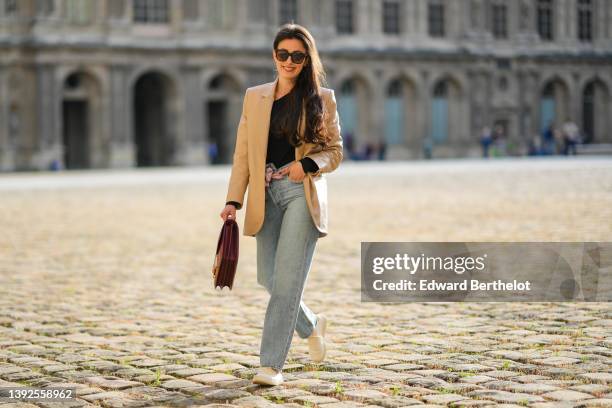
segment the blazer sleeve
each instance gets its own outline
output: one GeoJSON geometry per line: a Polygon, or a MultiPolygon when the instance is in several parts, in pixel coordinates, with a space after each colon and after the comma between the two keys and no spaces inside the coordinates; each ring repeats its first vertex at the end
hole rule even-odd
{"type": "Polygon", "coordinates": [[[327,146],[320,151],[315,153],[308,154],[308,157],[314,161],[319,169],[311,175],[314,176],[319,176],[323,173],[328,173],[334,171],[339,165],[343,158],[343,141],[341,135],[341,130],[334,90],[330,90],[327,96],[324,100],[325,105],[324,120],[325,131],[331,135],[330,141],[327,146]]]}
{"type": "Polygon", "coordinates": [[[244,95],[242,112],[237,131],[236,143],[233,157],[233,161],[226,200],[226,202],[232,201],[239,205],[235,207],[241,210],[249,179],[248,152],[247,123],[248,88],[244,95]]]}

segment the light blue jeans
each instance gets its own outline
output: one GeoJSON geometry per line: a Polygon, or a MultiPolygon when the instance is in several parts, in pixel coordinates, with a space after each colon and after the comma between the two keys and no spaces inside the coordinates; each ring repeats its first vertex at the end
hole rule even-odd
{"type": "MultiPolygon", "coordinates": [[[[301,300],[318,237],[318,231],[312,219],[306,202],[303,182],[293,182],[286,175],[279,179],[272,179],[266,188],[265,209],[265,219],[262,227],[256,235],[257,249],[257,282],[269,291],[270,297],[265,316],[260,352],[260,367],[271,367],[277,370],[281,370],[285,362],[295,330],[301,338],[309,337],[317,322],[317,317],[301,300]]],[[[277,170],[291,165],[288,163],[277,170]]]]}

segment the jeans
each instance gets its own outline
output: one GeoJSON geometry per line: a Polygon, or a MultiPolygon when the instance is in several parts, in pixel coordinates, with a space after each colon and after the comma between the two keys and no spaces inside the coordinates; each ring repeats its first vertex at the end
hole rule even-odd
{"type": "MultiPolygon", "coordinates": [[[[257,282],[269,291],[270,297],[265,316],[260,352],[260,367],[271,367],[279,371],[282,370],[295,330],[301,338],[309,338],[317,322],[317,317],[301,300],[318,237],[318,232],[312,219],[306,202],[303,182],[293,182],[286,175],[279,179],[272,179],[266,189],[264,225],[256,235],[257,249],[257,282]]],[[[290,163],[279,169],[287,167],[290,163]]]]}

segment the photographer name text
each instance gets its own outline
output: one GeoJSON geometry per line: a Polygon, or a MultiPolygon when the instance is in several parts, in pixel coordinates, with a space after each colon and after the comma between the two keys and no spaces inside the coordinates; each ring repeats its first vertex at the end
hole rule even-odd
{"type": "Polygon", "coordinates": [[[403,280],[392,282],[385,282],[382,280],[373,280],[373,289],[379,291],[463,291],[467,290],[476,291],[531,291],[531,281],[506,281],[497,280],[485,282],[473,279],[456,282],[441,282],[434,280],[421,279],[417,281],[403,280]]]}

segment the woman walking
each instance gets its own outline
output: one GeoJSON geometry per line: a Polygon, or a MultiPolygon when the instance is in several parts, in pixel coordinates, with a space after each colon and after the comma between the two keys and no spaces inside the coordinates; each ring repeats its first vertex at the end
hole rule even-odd
{"type": "Polygon", "coordinates": [[[258,384],[277,385],[283,382],[282,371],[294,332],[308,341],[310,358],[317,363],[324,360],[326,353],[325,331],[329,320],[322,313],[316,314],[302,301],[303,290],[310,268],[317,240],[327,235],[327,182],[325,173],[333,172],[343,160],[342,141],[334,91],[321,86],[325,81],[325,73],[313,38],[306,28],[297,24],[284,24],[278,31],[273,42],[272,56],[277,73],[276,79],[272,82],[248,88],[244,97],[242,114],[238,127],[236,144],[225,207],[220,214],[222,219],[235,218],[237,209],[241,209],[247,187],[249,188],[243,234],[256,237],[257,251],[257,280],[271,295],[266,311],[260,349],[260,368],[252,381],[258,384]]]}

